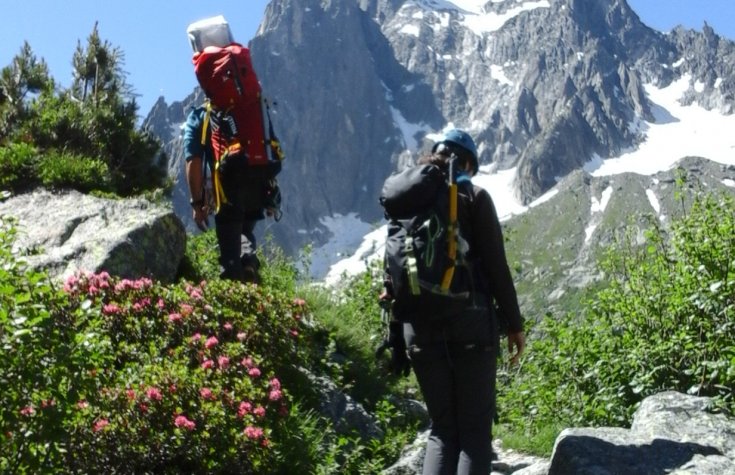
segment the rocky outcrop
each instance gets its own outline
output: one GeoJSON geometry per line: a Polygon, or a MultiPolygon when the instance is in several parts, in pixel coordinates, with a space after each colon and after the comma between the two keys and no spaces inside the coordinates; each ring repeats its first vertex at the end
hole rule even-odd
{"type": "Polygon", "coordinates": [[[168,283],[174,279],[185,250],[186,234],[181,222],[170,209],[143,199],[114,200],[99,198],[72,191],[56,192],[38,190],[31,193],[15,196],[0,203],[0,215],[17,219],[18,236],[14,250],[33,268],[46,270],[52,277],[65,277],[79,270],[98,272],[104,270],[114,275],[126,278],[151,277],[168,283]]]}
{"type": "Polygon", "coordinates": [[[644,475],[660,473],[711,475],[735,474],[735,419],[714,412],[709,398],[690,396],[674,392],[665,392],[645,399],[636,413],[630,429],[610,428],[584,428],[564,430],[557,439],[552,455],[548,475],[607,474],[644,475]]]}
{"type": "MultiPolygon", "coordinates": [[[[496,459],[493,463],[492,475],[643,475],[662,474],[735,475],[735,419],[713,411],[710,398],[690,396],[675,392],[664,392],[645,399],[635,414],[631,428],[573,428],[564,430],[557,439],[549,461],[503,449],[498,440],[493,443],[496,459]]],[[[405,448],[401,460],[384,471],[382,475],[409,475],[420,474],[428,433],[424,431],[411,446],[405,448]]]]}
{"type": "Polygon", "coordinates": [[[299,372],[309,381],[310,385],[319,396],[320,402],[318,410],[322,415],[331,421],[336,432],[342,435],[348,435],[357,434],[364,439],[377,438],[382,438],[385,434],[372,416],[365,410],[363,406],[337,387],[335,383],[327,377],[315,375],[305,368],[298,368],[299,372]]]}

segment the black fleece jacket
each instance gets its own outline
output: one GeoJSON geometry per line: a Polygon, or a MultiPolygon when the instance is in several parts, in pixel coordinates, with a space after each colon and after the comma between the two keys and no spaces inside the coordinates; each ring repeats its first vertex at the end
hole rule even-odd
{"type": "Polygon", "coordinates": [[[506,257],[502,232],[499,220],[490,194],[482,188],[473,184],[473,191],[474,197],[470,200],[460,200],[467,205],[461,207],[459,211],[459,220],[469,220],[470,238],[470,249],[478,269],[487,286],[487,291],[497,304],[500,310],[498,318],[504,318],[509,332],[513,333],[523,331],[523,321],[518,304],[516,292],[506,257]]]}

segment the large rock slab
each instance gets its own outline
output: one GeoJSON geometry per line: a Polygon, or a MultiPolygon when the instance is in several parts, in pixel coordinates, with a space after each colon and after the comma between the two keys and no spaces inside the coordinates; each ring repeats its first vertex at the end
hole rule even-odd
{"type": "Polygon", "coordinates": [[[624,474],[629,475],[672,474],[722,475],[735,474],[735,420],[723,414],[713,412],[708,398],[690,396],[675,392],[664,392],[645,399],[635,414],[631,429],[613,428],[577,428],[564,430],[556,440],[548,475],[611,475],[624,474]]]}
{"type": "Polygon", "coordinates": [[[0,216],[11,216],[17,219],[18,236],[14,249],[32,268],[45,270],[53,277],[66,277],[80,270],[96,272],[105,271],[122,278],[136,278],[145,276],[168,282],[174,279],[185,250],[186,234],[184,227],[171,209],[142,199],[104,199],[72,191],[54,192],[46,190],[37,190],[31,193],[14,196],[0,203],[0,216]]]}

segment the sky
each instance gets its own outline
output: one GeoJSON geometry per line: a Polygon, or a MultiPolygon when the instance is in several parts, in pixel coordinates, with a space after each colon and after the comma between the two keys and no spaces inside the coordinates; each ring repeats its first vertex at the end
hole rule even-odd
{"type": "Polygon", "coordinates": [[[0,29],[0,68],[8,65],[27,40],[37,57],[45,59],[54,79],[66,88],[71,82],[71,60],[79,40],[84,45],[96,22],[101,38],[122,49],[125,55],[124,69],[128,74],[127,81],[138,95],[139,115],[145,116],[159,97],[164,95],[168,103],[184,99],[197,85],[191,61],[192,53],[186,32],[187,26],[196,21],[218,15],[224,15],[236,41],[246,44],[254,37],[265,11],[268,0],[178,0],[172,1],[148,0],[0,0],[4,20],[0,29]]]}
{"type": "MultiPolygon", "coordinates": [[[[128,74],[128,81],[138,95],[139,115],[146,115],[159,96],[163,95],[169,103],[184,99],[196,86],[191,60],[191,51],[186,34],[186,27],[192,22],[220,14],[225,16],[236,40],[245,45],[254,36],[263,17],[268,0],[178,0],[174,2],[134,0],[0,0],[4,19],[0,32],[0,67],[6,66],[19,51],[24,40],[28,41],[37,56],[46,61],[55,80],[66,88],[71,82],[71,60],[78,40],[84,44],[96,21],[102,38],[121,48],[125,54],[125,69],[128,74]]],[[[735,40],[735,0],[627,0],[646,25],[666,32],[678,24],[701,31],[704,20],[722,35],[735,40]]],[[[454,0],[457,5],[477,4],[479,0],[454,0]]],[[[530,0],[518,0],[526,4],[541,3],[530,0]]]]}

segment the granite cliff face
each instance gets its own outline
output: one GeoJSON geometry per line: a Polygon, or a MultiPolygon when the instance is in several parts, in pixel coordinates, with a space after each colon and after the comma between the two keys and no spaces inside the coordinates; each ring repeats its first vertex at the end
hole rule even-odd
{"type": "MultiPolygon", "coordinates": [[[[644,85],[664,86],[685,77],[690,85],[682,99],[731,115],[735,101],[735,45],[705,25],[702,32],[678,29],[664,35],[645,26],[624,0],[495,0],[487,2],[464,0],[271,0],[257,36],[248,44],[266,95],[275,100],[274,122],[288,156],[280,180],[284,195],[284,221],[271,229],[280,243],[292,251],[307,242],[321,243],[326,237],[320,219],[329,215],[356,213],[366,223],[383,218],[376,199],[385,176],[414,159],[431,143],[432,134],[451,124],[469,130],[477,140],[482,163],[516,169],[516,196],[527,204],[594,157],[613,157],[643,141],[637,122],[654,120],[654,105],[645,94],[644,85]]],[[[169,106],[159,101],[145,122],[167,142],[172,176],[181,175],[180,144],[172,131],[183,121],[185,106],[201,99],[195,95],[169,106]]],[[[177,212],[188,216],[185,185],[179,184],[174,200],[177,212]]]]}

